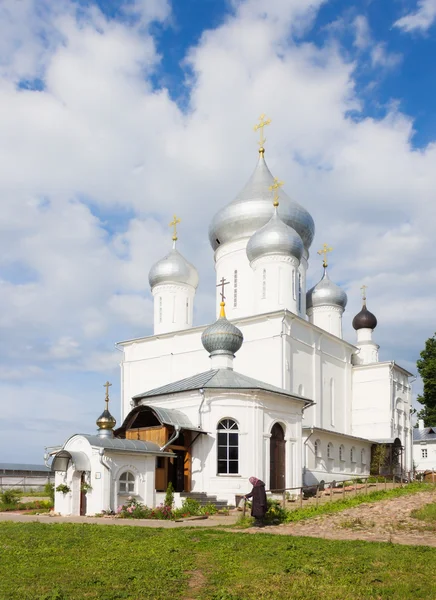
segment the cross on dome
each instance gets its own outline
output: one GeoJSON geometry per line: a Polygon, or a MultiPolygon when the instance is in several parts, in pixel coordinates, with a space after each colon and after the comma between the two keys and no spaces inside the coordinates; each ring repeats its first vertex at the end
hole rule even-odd
{"type": "Polygon", "coordinates": [[[325,269],[328,265],[327,257],[327,253],[333,251],[333,248],[328,246],[325,242],[322,249],[316,252],[320,255],[324,255],[323,258],[323,266],[325,269]]]}
{"type": "Polygon", "coordinates": [[[276,209],[279,205],[279,201],[278,203],[279,197],[279,189],[284,185],[284,181],[279,181],[278,178],[274,178],[274,182],[269,188],[270,191],[274,191],[273,205],[276,209]]]}
{"type": "Polygon", "coordinates": [[[169,227],[173,227],[174,229],[172,239],[174,242],[177,241],[178,237],[177,236],[177,226],[181,221],[182,220],[175,215],[173,216],[173,220],[169,225],[169,227]]]}
{"type": "Polygon", "coordinates": [[[271,119],[267,118],[265,119],[266,115],[265,114],[261,114],[259,118],[259,123],[254,126],[254,131],[260,130],[260,136],[258,144],[259,144],[259,153],[263,154],[264,152],[264,147],[263,147],[266,140],[264,136],[263,128],[271,123],[271,119]]]}
{"type": "Polygon", "coordinates": [[[221,306],[220,317],[225,317],[225,299],[224,290],[225,292],[224,286],[229,284],[231,282],[227,281],[226,281],[224,277],[222,277],[219,284],[215,287],[221,287],[221,291],[220,293],[221,297],[221,301],[220,306],[221,306]]]}
{"type": "Polygon", "coordinates": [[[361,289],[363,303],[366,304],[366,290],[368,286],[366,286],[365,284],[361,286],[360,291],[361,289]]]}

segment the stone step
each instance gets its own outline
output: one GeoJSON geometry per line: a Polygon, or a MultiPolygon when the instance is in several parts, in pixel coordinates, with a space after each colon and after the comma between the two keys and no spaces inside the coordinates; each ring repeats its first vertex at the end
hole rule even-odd
{"type": "Polygon", "coordinates": [[[228,504],[226,500],[218,500],[216,496],[209,496],[203,492],[181,492],[180,494],[181,498],[191,498],[197,501],[202,506],[203,506],[209,503],[213,504],[219,509],[223,508],[227,508],[228,504]]]}

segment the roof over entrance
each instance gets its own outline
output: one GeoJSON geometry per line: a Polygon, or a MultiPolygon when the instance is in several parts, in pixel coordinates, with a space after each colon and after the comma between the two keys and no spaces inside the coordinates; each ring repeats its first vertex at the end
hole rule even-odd
{"type": "Polygon", "coordinates": [[[142,405],[136,407],[128,414],[120,428],[114,433],[121,434],[127,429],[134,429],[138,427],[144,427],[158,425],[169,425],[182,430],[190,430],[205,433],[206,432],[193,424],[186,415],[179,410],[175,409],[169,409],[148,405],[142,405]]]}
{"type": "Polygon", "coordinates": [[[61,450],[55,454],[50,468],[54,471],[67,471],[70,461],[76,471],[90,471],[91,469],[90,462],[88,456],[84,453],[80,451],[73,451],[61,450]]]}
{"type": "Polygon", "coordinates": [[[137,395],[133,397],[133,401],[164,395],[202,389],[208,389],[261,390],[287,396],[293,399],[298,400],[307,404],[313,404],[311,400],[292,393],[286,390],[238,373],[230,369],[215,369],[183,379],[137,395]]]}

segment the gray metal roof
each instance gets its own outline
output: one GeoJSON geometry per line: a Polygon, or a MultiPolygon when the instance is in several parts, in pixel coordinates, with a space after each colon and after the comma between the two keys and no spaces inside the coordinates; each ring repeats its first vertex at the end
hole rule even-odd
{"type": "Polygon", "coordinates": [[[363,438],[361,437],[332,430],[319,427],[303,426],[302,429],[304,432],[311,431],[315,432],[317,431],[322,432],[336,436],[348,438],[371,443],[375,443],[375,440],[367,438],[363,438]]]}
{"type": "Polygon", "coordinates": [[[187,391],[202,389],[233,389],[238,390],[249,389],[251,390],[256,389],[283,395],[296,399],[309,404],[313,402],[309,399],[293,394],[288,391],[241,374],[229,369],[215,369],[186,378],[134,396],[132,400],[137,400],[187,391]]]}
{"type": "Polygon", "coordinates": [[[26,464],[12,463],[0,463],[0,471],[27,471],[46,472],[50,472],[50,469],[43,465],[30,464],[24,463],[26,464]]]}
{"type": "Polygon", "coordinates": [[[185,414],[180,411],[176,409],[169,409],[148,405],[147,405],[156,415],[161,422],[163,424],[175,426],[180,426],[180,428],[190,430],[199,430],[189,419],[185,414]]]}
{"type": "Polygon", "coordinates": [[[91,469],[90,462],[88,456],[84,452],[78,451],[73,451],[61,450],[55,453],[53,459],[51,466],[52,470],[57,471],[66,471],[68,467],[70,460],[74,466],[74,469],[78,471],[90,471],[91,469]]]}
{"type": "Polygon", "coordinates": [[[134,440],[117,438],[99,437],[101,436],[86,434],[77,434],[87,439],[91,446],[103,448],[107,450],[140,453],[168,456],[168,452],[162,452],[157,444],[147,441],[134,440]]]}
{"type": "Polygon", "coordinates": [[[413,429],[413,442],[436,441],[436,427],[428,427],[423,429],[419,429],[417,428],[413,429]]]}

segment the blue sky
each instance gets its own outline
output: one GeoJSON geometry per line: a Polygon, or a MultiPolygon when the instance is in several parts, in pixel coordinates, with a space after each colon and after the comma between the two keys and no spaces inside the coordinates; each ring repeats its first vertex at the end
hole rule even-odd
{"type": "Polygon", "coordinates": [[[309,269],[310,285],[321,276],[315,249],[326,241],[333,246],[331,277],[345,288],[350,299],[344,319],[345,336],[353,342],[352,317],[359,308],[361,283],[368,284],[368,302],[380,321],[376,333],[382,360],[395,359],[412,371],[425,339],[434,333],[435,269],[432,258],[436,147],[435,91],[436,0],[405,1],[287,0],[179,0],[82,1],[12,0],[0,3],[0,196],[3,202],[0,217],[0,369],[0,460],[39,462],[45,445],[60,442],[73,431],[91,431],[103,404],[105,379],[112,380],[113,413],[119,418],[119,354],[114,342],[152,333],[152,301],[146,277],[152,264],[166,253],[171,242],[168,224],[174,212],[181,215],[180,250],[199,268],[200,284],[196,300],[195,323],[207,323],[214,317],[214,269],[206,231],[213,213],[235,196],[251,174],[256,158],[256,142],[252,129],[259,114],[265,111],[273,120],[268,132],[267,161],[274,174],[284,180],[286,192],[310,210],[317,228],[309,269]]]}

